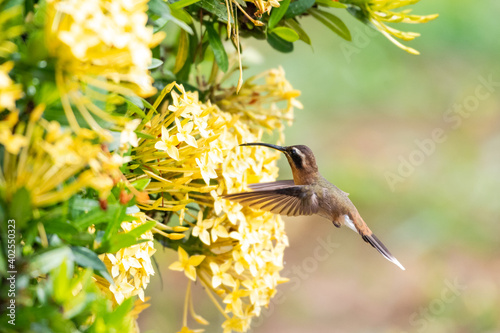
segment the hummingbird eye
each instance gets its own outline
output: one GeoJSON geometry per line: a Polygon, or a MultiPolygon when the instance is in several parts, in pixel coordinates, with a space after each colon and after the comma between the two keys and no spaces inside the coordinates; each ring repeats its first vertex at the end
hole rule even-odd
{"type": "Polygon", "coordinates": [[[291,149],[290,150],[290,156],[294,163],[296,167],[301,168],[303,167],[303,160],[301,155],[298,150],[299,149],[293,148],[291,149]]]}

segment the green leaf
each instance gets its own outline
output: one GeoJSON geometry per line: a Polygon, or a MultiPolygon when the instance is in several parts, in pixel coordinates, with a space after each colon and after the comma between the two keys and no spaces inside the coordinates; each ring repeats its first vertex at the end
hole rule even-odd
{"type": "Polygon", "coordinates": [[[71,201],[70,206],[72,211],[72,213],[71,211],[72,216],[77,216],[81,214],[81,212],[88,212],[100,206],[99,202],[97,200],[91,199],[81,198],[77,196],[76,196],[71,199],[71,201]]]}
{"type": "Polygon", "coordinates": [[[46,233],[51,234],[55,234],[59,235],[62,238],[66,238],[61,236],[66,235],[73,235],[78,233],[79,231],[76,227],[70,224],[65,221],[57,220],[48,220],[44,225],[44,226],[46,233]]]}
{"type": "Polygon", "coordinates": [[[193,34],[191,27],[181,20],[172,15],[170,8],[163,0],[150,0],[148,3],[149,10],[154,14],[160,17],[159,19],[153,20],[157,28],[153,31],[156,32],[164,29],[167,23],[167,22],[171,21],[190,34],[193,34]]]}
{"type": "Polygon", "coordinates": [[[341,19],[334,15],[328,12],[315,9],[310,9],[309,12],[315,18],[326,26],[335,33],[341,37],[346,40],[351,41],[351,36],[349,31],[347,27],[341,19]]]}
{"type": "Polygon", "coordinates": [[[74,260],[77,264],[83,267],[88,267],[93,269],[112,284],[114,283],[112,278],[107,269],[104,263],[99,259],[97,254],[91,250],[85,247],[79,247],[75,246],[71,248],[73,254],[74,260]]]}
{"type": "Polygon", "coordinates": [[[306,44],[311,45],[311,41],[309,37],[299,24],[295,19],[287,19],[285,22],[288,26],[292,28],[294,31],[298,33],[299,37],[299,39],[305,42],[306,44]]]}
{"type": "Polygon", "coordinates": [[[62,262],[70,258],[73,256],[70,248],[66,247],[58,247],[39,254],[34,257],[31,261],[29,268],[30,273],[32,277],[36,277],[49,272],[62,264],[62,262]]]}
{"type": "Polygon", "coordinates": [[[142,138],[154,140],[158,140],[158,138],[152,135],[138,131],[134,131],[139,138],[142,138]]]}
{"type": "Polygon", "coordinates": [[[145,99],[144,98],[140,98],[142,102],[146,107],[146,108],[153,109],[153,106],[145,99]]]}
{"type": "Polygon", "coordinates": [[[132,184],[137,190],[142,191],[146,188],[149,184],[151,180],[151,178],[147,177],[140,179],[133,182],[132,183],[132,184]]]}
{"type": "Polygon", "coordinates": [[[350,14],[363,23],[368,25],[374,29],[377,30],[377,28],[369,20],[364,9],[360,7],[352,5],[347,6],[347,10],[350,14]]]}
{"type": "Polygon", "coordinates": [[[94,294],[87,292],[90,284],[95,285],[94,281],[92,279],[94,272],[92,269],[86,269],[77,273],[78,275],[73,278],[70,282],[69,289],[71,294],[71,290],[79,289],[79,292],[64,303],[63,308],[64,317],[69,319],[79,315],[86,309],[89,304],[95,300],[94,294]]]}
{"type": "MultiPolygon", "coordinates": [[[[82,214],[77,218],[73,221],[73,225],[80,230],[84,230],[90,226],[99,224],[108,221],[109,216],[109,212],[102,210],[99,206],[86,213],[82,214]]],[[[110,209],[110,207],[107,208],[110,209]]]]}
{"type": "MultiPolygon", "coordinates": [[[[193,35],[189,35],[189,53],[188,58],[185,64],[181,70],[176,74],[176,81],[184,83],[186,81],[188,81],[190,72],[191,70],[194,66],[192,66],[193,61],[193,57],[196,52],[197,46],[199,41],[198,38],[197,34],[191,34],[193,35]]],[[[193,5],[197,7],[198,3],[193,5]]],[[[194,30],[194,25],[193,28],[194,30]]]]}
{"type": "Polygon", "coordinates": [[[20,187],[14,194],[10,202],[9,209],[9,219],[14,219],[16,222],[16,228],[18,232],[22,230],[27,222],[31,217],[32,212],[31,208],[31,204],[30,193],[25,187],[20,187]]]}
{"type": "Polygon", "coordinates": [[[189,25],[193,23],[193,19],[192,17],[186,10],[182,9],[177,9],[171,8],[171,14],[176,18],[185,23],[189,25]]]}
{"type": "Polygon", "coordinates": [[[145,118],[146,116],[146,115],[142,109],[138,107],[134,104],[129,101],[126,101],[128,107],[128,111],[132,112],[130,113],[132,114],[136,114],[140,116],[138,117],[145,118]]]}
{"type": "Polygon", "coordinates": [[[156,221],[149,221],[145,223],[140,225],[125,234],[127,234],[133,236],[137,238],[138,238],[142,235],[148,231],[149,231],[156,225],[156,221]]]}
{"type": "MultiPolygon", "coordinates": [[[[108,207],[108,211],[111,211],[109,212],[115,216],[108,216],[112,218],[111,219],[108,224],[104,234],[103,239],[104,241],[112,239],[110,238],[117,233],[123,220],[125,215],[126,215],[126,207],[119,205],[121,206],[115,206],[115,209],[112,209],[112,207],[108,207]]],[[[117,252],[115,251],[110,251],[113,252],[117,252]]]]}
{"type": "MultiPolygon", "coordinates": [[[[144,106],[142,99],[140,97],[132,95],[128,95],[123,97],[129,102],[142,109],[144,106]]],[[[155,60],[162,62],[160,60],[156,59],[153,59],[153,63],[155,60]]]]}
{"type": "Polygon", "coordinates": [[[106,325],[108,327],[119,327],[131,310],[134,302],[134,297],[129,297],[131,298],[126,299],[123,303],[116,307],[116,308],[112,313],[107,316],[106,325]]]}
{"type": "Polygon", "coordinates": [[[201,1],[199,0],[180,0],[175,2],[174,2],[170,4],[170,8],[175,9],[180,9],[195,3],[201,1]]]}
{"type": "Polygon", "coordinates": [[[172,71],[175,74],[179,72],[183,67],[188,57],[189,51],[189,40],[186,31],[182,30],[180,32],[179,41],[176,59],[174,67],[172,71]]]}
{"type": "Polygon", "coordinates": [[[267,40],[270,45],[275,49],[279,51],[284,53],[288,53],[292,52],[294,48],[293,43],[287,41],[281,38],[280,37],[273,33],[269,33],[267,36],[267,40]]]}
{"type": "Polygon", "coordinates": [[[79,292],[77,295],[71,298],[64,303],[63,310],[64,318],[70,319],[78,315],[84,311],[87,307],[93,300],[93,298],[88,296],[89,295],[83,292],[79,292]]]}
{"type": "Polygon", "coordinates": [[[228,57],[226,52],[222,43],[219,35],[211,23],[206,24],[206,29],[210,45],[213,51],[216,62],[220,69],[225,73],[228,69],[228,57]]]}
{"type": "MultiPolygon", "coordinates": [[[[315,4],[315,0],[298,0],[291,3],[290,4],[285,14],[285,18],[291,18],[299,15],[304,13],[315,4]]],[[[326,0],[330,2],[332,1],[330,0],[326,0]]]]}
{"type": "Polygon", "coordinates": [[[148,67],[148,70],[154,69],[160,67],[163,63],[164,62],[158,59],[154,58],[153,57],[152,62],[148,67]]]}
{"type": "Polygon", "coordinates": [[[328,0],[316,0],[316,3],[321,6],[324,6],[336,8],[340,8],[344,9],[348,6],[344,4],[336,1],[328,0]]]}
{"type": "Polygon", "coordinates": [[[72,296],[68,289],[69,289],[69,282],[68,278],[72,272],[68,272],[67,261],[63,261],[55,270],[53,273],[54,277],[53,282],[53,296],[55,301],[59,303],[64,303],[68,298],[72,296]]]}
{"type": "MultiPolygon", "coordinates": [[[[198,7],[216,15],[220,21],[227,23],[228,21],[228,15],[226,6],[224,1],[214,0],[201,0],[193,5],[194,8],[198,7]]],[[[231,17],[230,19],[230,23],[234,23],[231,17]]]]}
{"type": "Polygon", "coordinates": [[[290,28],[286,27],[276,27],[270,32],[274,33],[284,40],[290,42],[294,42],[298,40],[299,36],[297,32],[290,28]]]}
{"type": "Polygon", "coordinates": [[[290,0],[282,0],[284,1],[280,1],[280,7],[275,7],[272,9],[270,17],[268,23],[268,29],[272,30],[279,22],[283,17],[287,11],[290,4],[290,0]]]}
{"type": "Polygon", "coordinates": [[[121,233],[116,235],[112,237],[108,244],[103,244],[103,246],[96,251],[99,253],[114,253],[118,251],[123,248],[129,247],[134,245],[150,241],[152,240],[147,239],[138,239],[135,237],[126,233],[125,234],[121,233]]]}

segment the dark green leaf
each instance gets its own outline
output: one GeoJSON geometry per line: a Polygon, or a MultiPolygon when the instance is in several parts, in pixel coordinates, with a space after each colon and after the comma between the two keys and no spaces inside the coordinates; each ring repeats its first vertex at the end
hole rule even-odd
{"type": "Polygon", "coordinates": [[[336,16],[328,12],[315,9],[310,9],[309,12],[315,18],[326,26],[335,33],[344,39],[350,41],[351,37],[350,33],[347,27],[342,20],[341,20],[336,16]]]}
{"type": "Polygon", "coordinates": [[[275,49],[279,51],[284,53],[288,53],[292,52],[294,48],[293,43],[284,40],[275,34],[271,33],[269,33],[267,37],[267,40],[270,45],[275,49]]]}
{"type": "MultiPolygon", "coordinates": [[[[193,5],[196,9],[196,7],[201,8],[209,12],[214,14],[223,22],[227,23],[228,19],[228,15],[226,6],[224,1],[214,0],[201,0],[193,5]]],[[[230,23],[234,23],[231,17],[230,19],[230,23]]]]}
{"type": "Polygon", "coordinates": [[[34,0],[25,0],[24,3],[25,7],[25,11],[24,11],[26,15],[31,12],[34,12],[34,0]]]}
{"type": "Polygon", "coordinates": [[[228,57],[220,38],[219,34],[216,31],[211,23],[206,24],[206,29],[208,36],[209,42],[214,54],[215,59],[220,69],[225,73],[228,69],[228,57]]]}
{"type": "Polygon", "coordinates": [[[280,7],[275,7],[272,9],[268,24],[268,29],[272,30],[279,22],[283,17],[287,11],[290,4],[290,0],[282,0],[284,1],[280,1],[280,7]]]}
{"type": "Polygon", "coordinates": [[[112,284],[114,283],[112,278],[109,273],[105,265],[99,258],[96,253],[85,247],[81,247],[75,246],[70,249],[72,250],[74,261],[79,265],[83,267],[89,267],[93,269],[112,284]]]}
{"type": "MultiPolygon", "coordinates": [[[[290,4],[285,14],[285,18],[291,18],[304,13],[315,4],[315,0],[298,0],[291,3],[290,4]]],[[[332,1],[330,0],[326,0],[330,2],[332,1]]]]}
{"type": "Polygon", "coordinates": [[[68,235],[77,234],[79,231],[76,227],[64,221],[60,220],[48,220],[44,225],[44,226],[46,233],[51,234],[55,234],[59,235],[62,239],[66,237],[61,237],[63,235],[68,235]]]}
{"type": "Polygon", "coordinates": [[[377,30],[373,25],[368,19],[366,12],[361,8],[357,6],[351,5],[350,5],[347,7],[347,11],[353,16],[362,22],[369,25],[373,28],[377,30]]]}
{"type": "Polygon", "coordinates": [[[274,33],[286,41],[290,42],[294,42],[298,40],[299,36],[297,32],[290,28],[286,27],[276,27],[270,32],[274,33]]]}

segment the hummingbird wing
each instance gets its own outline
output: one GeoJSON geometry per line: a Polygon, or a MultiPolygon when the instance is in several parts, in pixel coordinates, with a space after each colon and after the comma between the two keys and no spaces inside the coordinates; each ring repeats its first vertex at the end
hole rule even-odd
{"type": "Polygon", "coordinates": [[[253,190],[273,190],[287,187],[294,186],[295,184],[293,180],[282,180],[278,181],[261,183],[248,184],[248,187],[253,190]]]}
{"type": "Polygon", "coordinates": [[[271,183],[253,184],[249,187],[259,189],[254,191],[225,195],[223,198],[242,204],[244,206],[271,212],[277,214],[290,216],[311,215],[318,213],[319,209],[318,200],[315,193],[309,185],[294,185],[293,181],[280,181],[271,183]]]}

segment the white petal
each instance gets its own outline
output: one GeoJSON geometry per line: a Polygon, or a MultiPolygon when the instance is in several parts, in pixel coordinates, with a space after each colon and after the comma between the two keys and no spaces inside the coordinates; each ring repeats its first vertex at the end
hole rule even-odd
{"type": "Polygon", "coordinates": [[[161,134],[161,138],[164,142],[165,141],[169,138],[168,129],[163,126],[162,125],[161,134]]]}

